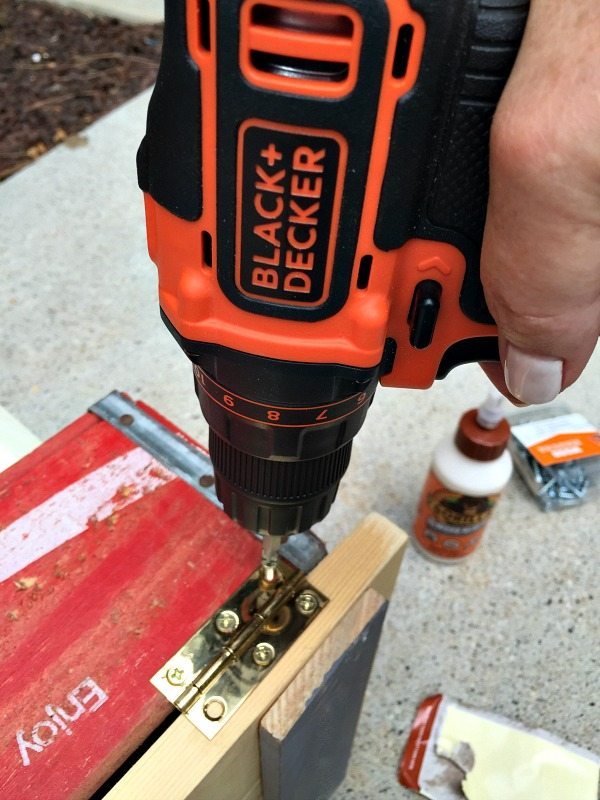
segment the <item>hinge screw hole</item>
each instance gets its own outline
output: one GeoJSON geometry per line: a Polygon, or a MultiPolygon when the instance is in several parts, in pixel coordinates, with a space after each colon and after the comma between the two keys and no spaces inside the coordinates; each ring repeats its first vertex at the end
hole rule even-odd
{"type": "Polygon", "coordinates": [[[225,701],[220,697],[212,697],[207,699],[203,707],[203,711],[206,718],[211,721],[217,722],[225,715],[227,708],[225,701]]]}

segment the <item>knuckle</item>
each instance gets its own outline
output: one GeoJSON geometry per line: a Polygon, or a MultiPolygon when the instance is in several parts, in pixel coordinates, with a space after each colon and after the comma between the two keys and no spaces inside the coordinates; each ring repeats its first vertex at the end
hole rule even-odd
{"type": "Polygon", "coordinates": [[[562,352],[575,353],[585,342],[596,340],[600,331],[593,315],[579,317],[568,311],[552,313],[516,313],[508,304],[502,304],[493,311],[500,331],[507,339],[517,346],[527,350],[535,343],[535,348],[538,352],[550,354],[562,352]]]}
{"type": "Polygon", "coordinates": [[[532,305],[525,305],[526,301],[525,297],[512,295],[503,292],[497,293],[489,299],[488,303],[491,312],[500,327],[513,339],[548,339],[557,338],[568,332],[573,326],[573,313],[565,309],[542,311],[532,311],[532,305]]]}
{"type": "Polygon", "coordinates": [[[544,184],[550,176],[597,180],[600,175],[600,149],[598,145],[597,128],[600,117],[589,112],[579,104],[574,107],[566,97],[557,97],[550,93],[544,97],[525,101],[521,96],[514,98],[510,94],[500,102],[492,124],[490,143],[491,165],[510,175],[517,174],[544,184]]]}
{"type": "Polygon", "coordinates": [[[511,174],[515,172],[521,175],[538,175],[558,153],[555,126],[546,124],[544,114],[533,115],[512,107],[506,110],[499,111],[494,120],[491,133],[490,148],[492,164],[506,173],[511,174]]]}

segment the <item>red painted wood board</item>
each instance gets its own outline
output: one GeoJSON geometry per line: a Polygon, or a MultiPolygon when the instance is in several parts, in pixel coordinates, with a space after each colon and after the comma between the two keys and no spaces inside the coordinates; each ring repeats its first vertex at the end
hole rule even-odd
{"type": "Polygon", "coordinates": [[[149,678],[240,585],[260,562],[260,544],[207,500],[107,423],[88,413],[0,476],[0,798],[6,800],[70,800],[91,795],[165,718],[172,708],[149,683],[149,678]]]}

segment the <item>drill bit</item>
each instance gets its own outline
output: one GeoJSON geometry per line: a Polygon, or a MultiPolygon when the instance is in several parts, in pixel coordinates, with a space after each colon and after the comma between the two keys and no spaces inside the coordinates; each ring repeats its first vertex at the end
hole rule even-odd
{"type": "Polygon", "coordinates": [[[278,536],[273,536],[266,534],[263,538],[262,555],[261,564],[259,572],[259,592],[257,598],[257,607],[260,608],[268,601],[283,579],[279,567],[279,560],[278,556],[280,548],[283,542],[288,537],[278,536]]]}
{"type": "Polygon", "coordinates": [[[284,537],[280,536],[267,535],[263,536],[262,556],[260,572],[261,574],[261,579],[265,584],[274,585],[279,582],[280,574],[278,567],[279,560],[278,556],[284,537]]]}

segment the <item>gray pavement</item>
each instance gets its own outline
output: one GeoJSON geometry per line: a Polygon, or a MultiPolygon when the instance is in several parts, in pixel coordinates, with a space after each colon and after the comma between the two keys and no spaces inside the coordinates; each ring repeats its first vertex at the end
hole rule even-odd
{"type": "MultiPolygon", "coordinates": [[[[597,566],[599,562],[598,504],[545,516],[531,503],[522,484],[514,479],[498,509],[480,551],[465,563],[448,568],[427,562],[410,548],[388,617],[347,779],[335,798],[414,797],[396,785],[395,771],[417,703],[425,696],[441,691],[537,727],[543,727],[584,747],[600,750],[600,733],[596,703],[600,654],[597,566]]],[[[1,275],[0,403],[42,438],[48,437],[114,387],[143,399],[202,441],[208,436],[192,388],[191,367],[158,318],[155,269],[146,256],[142,201],[136,185],[135,151],[144,127],[147,92],[86,130],[87,145],[77,148],[59,147],[0,186],[0,243],[1,275]]],[[[315,529],[332,546],[373,508],[409,530],[432,447],[454,426],[460,413],[485,395],[486,381],[476,366],[462,367],[427,392],[380,390],[363,429],[356,440],[352,463],[331,515],[315,529]]],[[[600,351],[596,353],[580,382],[564,393],[564,400],[600,424],[600,351]]]]}
{"type": "Polygon", "coordinates": [[[138,23],[153,23],[162,21],[164,4],[163,0],[50,0],[55,4],[69,7],[90,14],[108,16],[119,18],[127,22],[138,23]]]}

